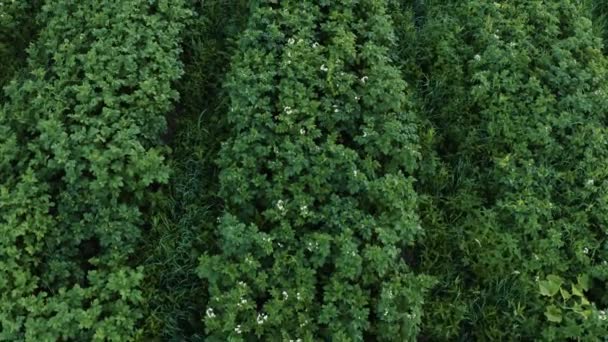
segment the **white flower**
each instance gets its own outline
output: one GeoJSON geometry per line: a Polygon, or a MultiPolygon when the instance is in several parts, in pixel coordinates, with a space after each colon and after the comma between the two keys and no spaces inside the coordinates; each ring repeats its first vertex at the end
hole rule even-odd
{"type": "Polygon", "coordinates": [[[288,40],[288,44],[291,45],[292,45],[296,42],[295,41],[293,38],[289,38],[288,40]]]}
{"type": "Polygon", "coordinates": [[[480,61],[481,60],[481,56],[478,54],[477,53],[474,57],[474,58],[476,61],[480,61]]]}
{"type": "Polygon", "coordinates": [[[338,113],[340,111],[337,105],[333,105],[334,111],[336,113],[338,113]]]}
{"type": "Polygon", "coordinates": [[[243,281],[239,281],[238,284],[243,287],[247,286],[246,285],[243,281]]]}
{"type": "Polygon", "coordinates": [[[512,274],[519,275],[520,273],[520,271],[516,270],[512,272],[514,273],[512,274]]]}
{"type": "Polygon", "coordinates": [[[358,176],[358,170],[354,169],[356,170],[353,170],[353,176],[356,177],[358,176]]]}
{"type": "Polygon", "coordinates": [[[282,212],[285,211],[284,202],[283,200],[278,200],[276,204],[277,209],[282,212]]]}
{"type": "Polygon", "coordinates": [[[214,318],[215,316],[214,312],[212,308],[208,308],[206,311],[206,316],[209,318],[214,318]]]}
{"type": "Polygon", "coordinates": [[[513,48],[513,46],[514,48],[516,44],[515,43],[515,42],[510,42],[509,45],[509,47],[513,48]]]}
{"type": "Polygon", "coordinates": [[[357,102],[358,100],[359,102],[360,98],[359,96],[355,96],[354,98],[357,102]]]}
{"type": "Polygon", "coordinates": [[[241,305],[242,303],[243,305],[247,303],[247,300],[246,299],[242,299],[241,301],[241,305]]]}
{"type": "Polygon", "coordinates": [[[583,250],[584,255],[585,254],[588,254],[589,252],[589,250],[586,246],[583,250]]]}
{"type": "Polygon", "coordinates": [[[293,111],[291,107],[287,106],[286,107],[285,105],[284,110],[286,114],[290,114],[294,112],[293,111]]]}
{"type": "Polygon", "coordinates": [[[257,319],[257,323],[259,324],[263,324],[268,318],[269,317],[265,314],[258,314],[257,319]]]}
{"type": "Polygon", "coordinates": [[[300,134],[303,135],[307,134],[306,133],[306,130],[303,128],[300,129],[300,134]]]}
{"type": "Polygon", "coordinates": [[[312,44],[312,48],[316,48],[320,45],[316,42],[315,42],[312,44]]]}
{"type": "Polygon", "coordinates": [[[307,215],[308,213],[308,207],[306,205],[302,205],[301,207],[300,205],[300,211],[303,213],[301,214],[307,215]]]}
{"type": "Polygon", "coordinates": [[[607,320],[607,316],[606,311],[602,310],[600,311],[599,312],[599,319],[602,320],[607,320]]]}
{"type": "Polygon", "coordinates": [[[321,72],[322,71],[327,72],[328,70],[327,66],[324,64],[320,67],[321,72]]]}
{"type": "Polygon", "coordinates": [[[363,135],[364,138],[368,136],[368,134],[366,130],[365,132],[364,130],[363,135]]]}
{"type": "Polygon", "coordinates": [[[493,34],[493,36],[495,39],[499,39],[499,36],[497,34],[493,34]]]}
{"type": "Polygon", "coordinates": [[[288,293],[285,291],[283,291],[282,294],[285,300],[289,299],[288,298],[288,293]]]}
{"type": "Polygon", "coordinates": [[[537,275],[535,278],[535,280],[537,283],[540,279],[541,278],[537,275]]]}
{"type": "Polygon", "coordinates": [[[593,179],[589,179],[588,181],[587,179],[586,185],[590,186],[594,185],[594,181],[593,179]]]}
{"type": "Polygon", "coordinates": [[[241,325],[237,325],[234,330],[235,330],[235,331],[237,334],[241,334],[242,330],[241,332],[241,325]]]}
{"type": "Polygon", "coordinates": [[[364,76],[359,80],[364,84],[365,84],[368,79],[368,76],[364,76]]]}
{"type": "Polygon", "coordinates": [[[297,300],[301,300],[301,296],[299,292],[297,292],[296,295],[297,300]]]}

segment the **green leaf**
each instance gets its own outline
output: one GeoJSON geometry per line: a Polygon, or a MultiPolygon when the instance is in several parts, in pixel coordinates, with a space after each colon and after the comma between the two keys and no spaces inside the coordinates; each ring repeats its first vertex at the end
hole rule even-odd
{"type": "Polygon", "coordinates": [[[572,291],[573,295],[581,297],[584,297],[584,295],[582,291],[577,285],[573,284],[572,287],[572,291]]]}
{"type": "Polygon", "coordinates": [[[561,309],[554,305],[549,305],[551,306],[548,306],[545,312],[545,315],[550,322],[560,323],[562,320],[562,314],[561,309]]]}
{"type": "Polygon", "coordinates": [[[577,283],[582,290],[588,290],[589,288],[589,278],[587,274],[584,274],[577,276],[577,283]]]}
{"type": "Polygon", "coordinates": [[[548,277],[547,275],[547,280],[541,281],[539,283],[539,287],[541,294],[541,295],[548,296],[550,297],[555,295],[558,292],[563,281],[560,277],[553,275],[549,275],[548,277]]]}

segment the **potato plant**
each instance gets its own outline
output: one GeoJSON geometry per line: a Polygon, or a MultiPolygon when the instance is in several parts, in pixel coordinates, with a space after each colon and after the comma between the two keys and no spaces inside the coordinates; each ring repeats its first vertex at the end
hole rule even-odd
{"type": "Polygon", "coordinates": [[[7,100],[0,110],[0,272],[0,340],[56,341],[61,340],[127,341],[135,337],[142,304],[141,286],[142,270],[131,262],[133,252],[146,225],[146,213],[152,206],[151,186],[168,181],[169,170],[164,161],[165,150],[161,145],[160,137],[166,126],[164,115],[178,96],[171,83],[181,75],[179,38],[186,12],[181,1],[108,1],[88,0],[78,1],[59,0],[45,2],[39,17],[44,26],[29,50],[27,75],[6,88],[7,100]]]}
{"type": "Polygon", "coordinates": [[[203,313],[209,341],[242,340],[342,341],[385,340],[415,340],[422,314],[421,308],[430,279],[412,272],[402,255],[423,231],[416,213],[417,203],[413,175],[419,155],[415,113],[411,111],[407,85],[389,57],[395,38],[385,1],[264,1],[254,10],[247,28],[240,38],[226,85],[230,99],[228,118],[232,133],[219,152],[220,194],[225,203],[225,213],[217,218],[216,244],[200,258],[199,275],[209,283],[209,304],[203,313]]]}

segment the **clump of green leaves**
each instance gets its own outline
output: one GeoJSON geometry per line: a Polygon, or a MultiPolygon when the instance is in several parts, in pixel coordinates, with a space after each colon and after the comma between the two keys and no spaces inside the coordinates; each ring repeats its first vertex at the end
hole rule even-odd
{"type": "Polygon", "coordinates": [[[421,228],[416,214],[417,196],[413,189],[413,174],[419,157],[417,132],[406,85],[389,57],[389,50],[394,44],[394,36],[385,1],[360,0],[335,3],[310,1],[264,1],[254,10],[246,31],[241,35],[227,83],[231,106],[228,118],[232,128],[231,135],[220,151],[220,194],[225,203],[225,213],[217,218],[216,247],[201,257],[199,275],[209,283],[209,301],[204,320],[210,340],[310,340],[361,341],[372,337],[378,340],[415,340],[419,329],[425,292],[431,282],[428,277],[415,275],[403,259],[403,252],[420,236],[421,228]]]}
{"type": "Polygon", "coordinates": [[[29,50],[28,75],[7,87],[8,100],[0,110],[0,283],[0,340],[129,340],[135,336],[136,322],[140,319],[142,269],[131,266],[134,249],[139,242],[147,213],[153,206],[151,186],[168,181],[169,170],[165,163],[160,137],[166,126],[164,115],[178,95],[171,85],[182,73],[179,57],[179,38],[187,12],[182,1],[96,1],[59,1],[46,2],[40,15],[43,25],[38,38],[29,50]]]}
{"type": "Polygon", "coordinates": [[[608,256],[606,227],[608,223],[608,174],[604,165],[608,162],[606,116],[606,59],[602,56],[600,39],[596,36],[582,6],[574,1],[519,1],[485,2],[442,1],[429,7],[427,22],[418,34],[418,63],[425,78],[419,84],[426,114],[436,128],[436,172],[421,189],[431,200],[421,213],[427,234],[419,246],[423,253],[420,271],[436,275],[441,279],[425,309],[424,334],[435,339],[461,338],[474,340],[537,339],[559,340],[571,337],[597,339],[605,337],[606,322],[598,318],[607,304],[608,256]],[[578,279],[588,279],[583,286],[576,285],[580,296],[574,295],[574,284],[563,288],[570,296],[566,302],[558,302],[553,291],[547,293],[543,281],[578,279]]]}

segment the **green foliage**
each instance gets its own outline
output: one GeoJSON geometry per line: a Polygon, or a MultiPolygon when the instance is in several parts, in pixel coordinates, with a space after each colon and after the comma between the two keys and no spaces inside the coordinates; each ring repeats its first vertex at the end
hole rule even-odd
{"type": "Polygon", "coordinates": [[[608,2],[599,0],[348,0],[340,1],[282,0],[124,0],[0,0],[0,341],[395,341],[606,340],[608,328],[608,159],[608,61],[606,55],[608,2]]]}
{"type": "Polygon", "coordinates": [[[604,52],[608,51],[608,2],[601,0],[585,0],[586,7],[590,12],[591,17],[593,20],[593,26],[597,34],[603,38],[604,46],[604,52]]]}
{"type": "Polygon", "coordinates": [[[608,253],[605,228],[608,221],[608,203],[605,196],[608,185],[606,138],[606,60],[601,53],[601,46],[582,7],[573,1],[518,0],[487,2],[444,1],[429,7],[427,21],[418,34],[416,61],[425,77],[419,84],[424,112],[436,128],[435,155],[425,158],[438,160],[435,173],[419,190],[431,202],[423,203],[421,214],[426,234],[419,247],[423,253],[419,271],[439,276],[440,281],[426,307],[423,334],[432,339],[493,340],[563,340],[570,338],[597,340],[604,337],[607,327],[600,310],[607,306],[608,253]],[[589,277],[588,288],[578,288],[581,300],[556,301],[557,292],[566,291],[572,296],[575,287],[562,287],[578,276],[589,277]]]}
{"type": "Polygon", "coordinates": [[[0,106],[4,100],[4,94],[2,90],[11,79],[17,70],[23,66],[26,59],[26,48],[28,44],[32,39],[37,29],[35,18],[40,6],[40,0],[24,0],[18,1],[0,2],[0,106]]]}
{"type": "Polygon", "coordinates": [[[199,275],[209,282],[210,301],[204,319],[210,341],[269,340],[306,340],[362,341],[373,336],[377,340],[416,340],[425,290],[432,283],[428,277],[414,275],[401,256],[421,233],[416,211],[417,202],[412,175],[419,157],[414,113],[410,109],[405,82],[391,62],[388,50],[394,45],[394,36],[384,1],[361,0],[336,3],[308,1],[264,1],[253,12],[246,31],[242,34],[227,83],[231,107],[228,116],[233,132],[220,151],[220,194],[225,203],[225,214],[217,218],[216,241],[218,252],[207,251],[200,259],[199,275]]]}
{"type": "Polygon", "coordinates": [[[60,0],[45,3],[39,19],[44,25],[36,41],[29,50],[28,75],[7,87],[7,101],[0,111],[0,303],[0,340],[50,341],[55,340],[102,340],[125,341],[134,338],[136,323],[141,317],[143,270],[131,266],[132,254],[139,241],[148,211],[153,209],[152,185],[168,181],[169,170],[164,161],[164,148],[159,147],[161,134],[166,127],[164,115],[177,95],[170,85],[182,72],[179,56],[179,37],[186,11],[181,1],[107,1],[89,0],[77,1],[60,0]]]}
{"type": "Polygon", "coordinates": [[[204,0],[191,2],[190,7],[195,12],[188,22],[183,37],[183,50],[182,57],[185,73],[175,85],[181,96],[175,110],[169,115],[170,133],[165,136],[172,150],[170,164],[173,171],[170,181],[163,193],[163,204],[153,216],[151,233],[145,234],[143,248],[137,254],[141,256],[140,262],[146,269],[144,296],[146,304],[145,342],[155,337],[164,341],[203,340],[204,328],[201,318],[207,304],[207,287],[196,274],[199,255],[213,245],[213,234],[215,219],[221,212],[221,201],[218,197],[218,171],[215,162],[220,145],[228,133],[225,114],[228,110],[228,104],[221,86],[234,48],[234,37],[238,34],[248,18],[249,1],[204,0]]]}

